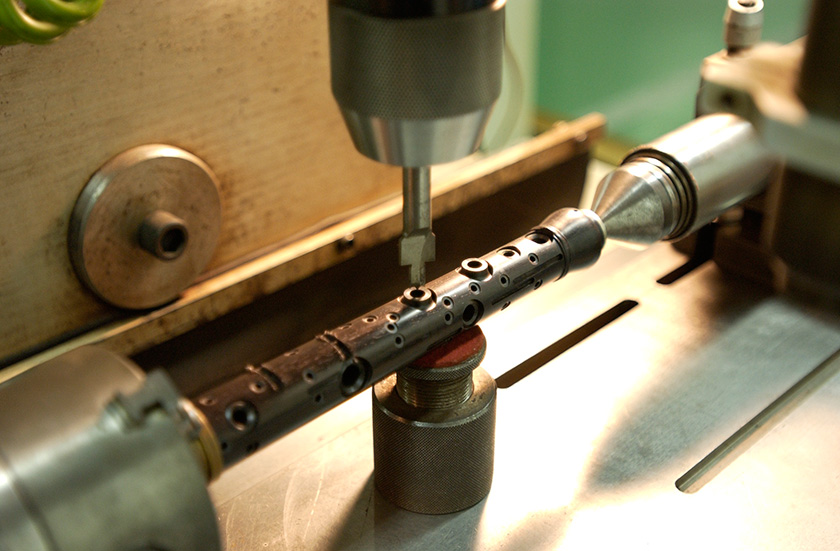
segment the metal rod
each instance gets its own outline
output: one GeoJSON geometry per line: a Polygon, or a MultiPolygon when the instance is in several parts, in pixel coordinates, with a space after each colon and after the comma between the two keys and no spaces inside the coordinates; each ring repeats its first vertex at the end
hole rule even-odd
{"type": "Polygon", "coordinates": [[[404,233],[410,233],[420,230],[431,228],[430,167],[403,167],[403,199],[404,203],[403,214],[403,223],[404,233]]]}
{"type": "Polygon", "coordinates": [[[840,371],[840,349],[806,375],[734,433],[676,481],[676,487],[683,492],[692,493],[698,490],[737,458],[762,436],[767,433],[808,397],[821,387],[824,383],[840,371]]]}
{"type": "Polygon", "coordinates": [[[597,260],[606,238],[602,224],[592,211],[561,208],[531,232],[484,256],[463,261],[462,266],[421,288],[411,287],[399,297],[274,359],[256,366],[248,366],[244,372],[198,397],[195,404],[204,413],[219,439],[225,464],[229,465],[314,418],[422,356],[428,351],[545,283],[561,278],[569,271],[589,266],[597,260]]]}

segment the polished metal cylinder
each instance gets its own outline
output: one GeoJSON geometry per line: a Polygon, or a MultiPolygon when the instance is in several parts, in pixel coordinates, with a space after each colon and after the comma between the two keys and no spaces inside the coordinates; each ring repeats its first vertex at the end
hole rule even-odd
{"type": "MultiPolygon", "coordinates": [[[[0,416],[0,549],[12,551],[57,551],[66,550],[109,551],[164,550],[169,551],[220,550],[215,512],[206,489],[206,475],[191,442],[159,400],[150,381],[160,382],[162,378],[144,377],[142,371],[126,359],[100,349],[81,348],[36,367],[0,385],[0,404],[9,415],[0,416]]],[[[171,387],[169,404],[177,410],[178,396],[171,387]]]]}
{"type": "Polygon", "coordinates": [[[473,153],[478,147],[492,107],[500,93],[504,37],[504,0],[413,2],[396,1],[368,2],[329,0],[330,55],[332,90],[357,149],[374,160],[396,165],[418,167],[453,161],[473,153]]]}
{"type": "Polygon", "coordinates": [[[405,204],[403,211],[403,222],[404,232],[410,233],[411,231],[427,229],[431,229],[431,171],[429,166],[423,167],[412,167],[403,169],[403,200],[405,204]]]}
{"type": "Polygon", "coordinates": [[[779,165],[779,159],[765,147],[751,123],[735,115],[720,113],[701,117],[654,141],[630,152],[620,166],[601,181],[592,209],[602,218],[608,237],[631,242],[650,243],[663,239],[675,240],[697,230],[727,210],[763,190],[779,165]]]}
{"type": "Polygon", "coordinates": [[[642,158],[652,158],[660,161],[673,169],[687,184],[689,197],[693,206],[683,227],[678,227],[670,238],[677,238],[697,230],[733,206],[760,192],[767,185],[767,178],[778,164],[778,160],[765,146],[750,122],[732,114],[720,113],[701,117],[633,152],[627,157],[627,161],[642,158]]]}
{"type": "Polygon", "coordinates": [[[490,490],[493,472],[496,385],[492,377],[478,366],[486,351],[486,339],[477,326],[456,337],[375,386],[373,396],[374,478],[377,490],[392,503],[407,510],[428,514],[445,514],[468,508],[483,499],[490,490]]]}

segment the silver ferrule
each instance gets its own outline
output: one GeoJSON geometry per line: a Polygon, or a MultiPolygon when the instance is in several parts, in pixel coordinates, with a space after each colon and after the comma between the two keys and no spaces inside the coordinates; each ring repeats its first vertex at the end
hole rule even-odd
{"type": "Polygon", "coordinates": [[[601,219],[594,211],[586,209],[573,209],[567,208],[555,211],[541,223],[541,227],[548,229],[555,234],[556,238],[562,241],[567,252],[568,270],[572,271],[585,268],[595,263],[599,258],[607,237],[606,229],[601,219]]]}

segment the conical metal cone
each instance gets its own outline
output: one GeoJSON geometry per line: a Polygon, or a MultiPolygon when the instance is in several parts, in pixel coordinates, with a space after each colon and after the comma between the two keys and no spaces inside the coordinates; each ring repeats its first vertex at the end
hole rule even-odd
{"type": "Polygon", "coordinates": [[[668,237],[676,230],[680,221],[675,213],[681,213],[679,193],[671,172],[667,166],[653,159],[645,158],[632,161],[619,167],[604,178],[599,185],[592,208],[602,220],[609,238],[636,243],[649,244],[668,237]]]}
{"type": "Polygon", "coordinates": [[[766,148],[750,123],[734,115],[722,113],[699,118],[645,146],[636,149],[627,156],[622,165],[601,180],[592,209],[602,218],[609,238],[644,244],[649,244],[662,239],[677,239],[700,228],[728,209],[762,190],[778,164],[778,159],[766,148]]]}

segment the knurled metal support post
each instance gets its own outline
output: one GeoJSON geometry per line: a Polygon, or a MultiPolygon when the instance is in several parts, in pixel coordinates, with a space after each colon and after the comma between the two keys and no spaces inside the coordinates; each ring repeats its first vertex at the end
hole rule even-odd
{"type": "Polygon", "coordinates": [[[428,353],[405,368],[376,385],[373,394],[374,477],[376,489],[396,506],[415,512],[430,514],[450,513],[470,507],[485,497],[490,489],[493,472],[496,386],[493,378],[479,366],[486,349],[486,340],[480,329],[476,326],[428,353]]]}

